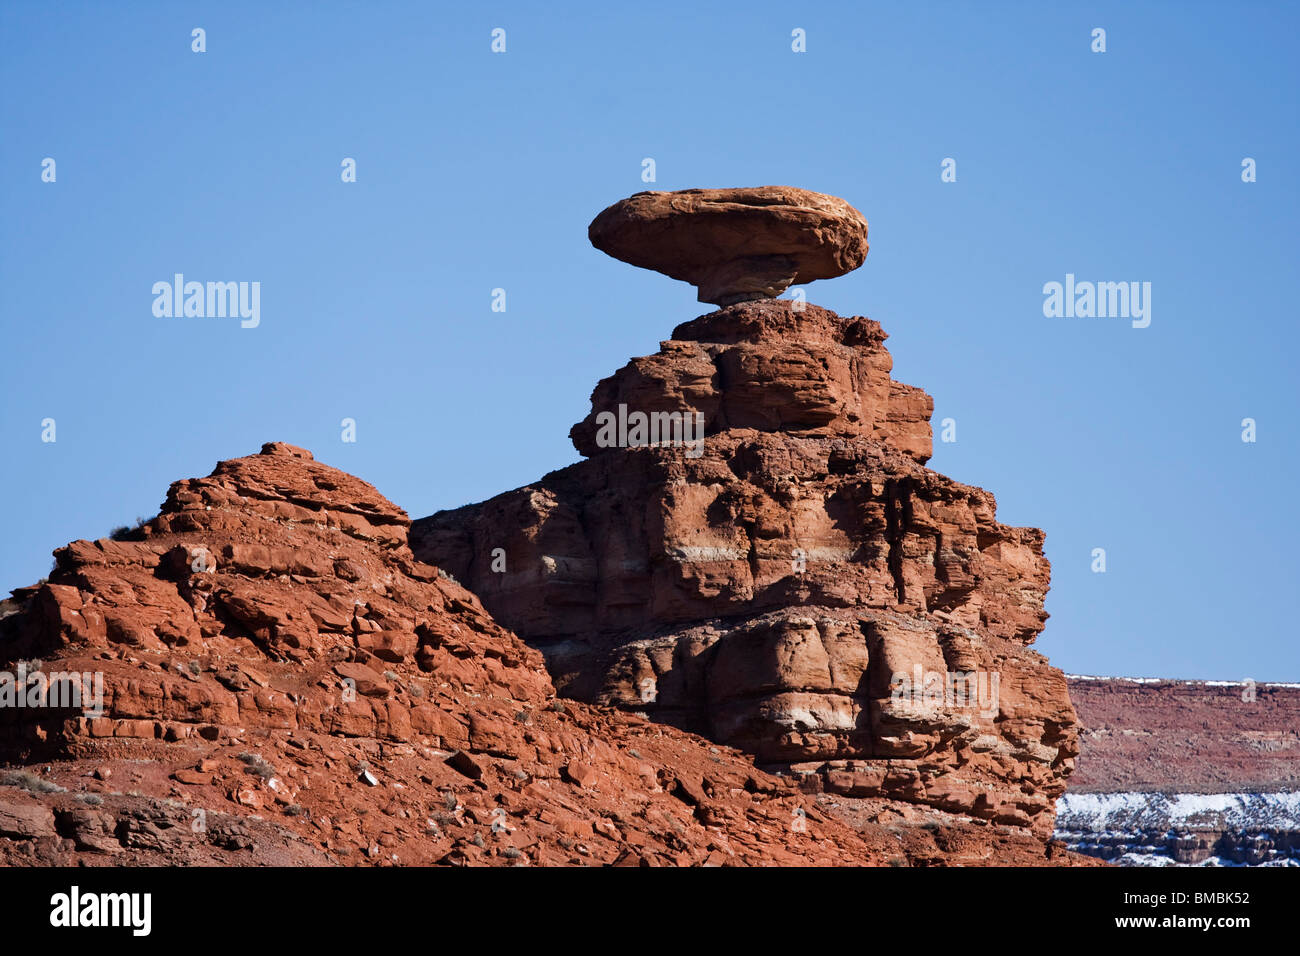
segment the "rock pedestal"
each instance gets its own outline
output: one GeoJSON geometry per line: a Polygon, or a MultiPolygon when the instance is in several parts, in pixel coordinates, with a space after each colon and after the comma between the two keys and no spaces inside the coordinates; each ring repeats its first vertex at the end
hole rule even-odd
{"type": "Polygon", "coordinates": [[[894,379],[878,323],[769,298],[788,285],[854,269],[866,253],[865,222],[841,200],[777,188],[634,197],[597,217],[592,240],[619,255],[699,283],[702,297],[730,304],[679,327],[656,355],[635,360],[596,387],[591,414],[571,430],[584,461],[490,501],[415,521],[367,484],[281,442],[172,486],[158,516],[119,540],[76,541],[58,550],[52,575],[0,604],[0,755],[0,864],[806,864],[1077,863],[1044,838],[1077,750],[1077,727],[1062,675],[1028,647],[1042,627],[1049,572],[1040,531],[999,525],[992,495],[929,471],[931,399],[894,379]],[[16,703],[11,675],[35,672],[66,696],[74,682],[89,698],[16,703]],[[685,443],[670,429],[649,440],[640,425],[687,415],[705,424],[685,443]]]}
{"type": "MultiPolygon", "coordinates": [[[[415,521],[411,535],[416,554],[449,570],[501,621],[543,652],[561,693],[646,714],[752,752],[759,760],[803,773],[809,787],[918,802],[994,821],[1046,829],[1078,751],[1077,724],[1063,675],[1029,647],[1043,626],[1050,572],[1041,531],[998,524],[993,495],[930,471],[932,401],[922,390],[894,381],[880,324],[798,302],[765,299],[735,303],[679,326],[655,355],[636,359],[595,387],[590,414],[571,429],[573,443],[586,460],[485,502],[415,521]],[[615,414],[703,414],[704,442],[688,448],[670,441],[613,448],[598,440],[601,423],[615,414]],[[983,681],[983,697],[960,690],[983,681]]],[[[719,233],[742,235],[751,214],[713,209],[714,194],[641,194],[602,213],[593,225],[593,242],[626,234],[615,255],[694,281],[733,251],[705,256],[719,233]],[[679,265],[666,266],[669,247],[690,250],[679,265]]],[[[779,219],[784,204],[763,207],[779,219]]]]}

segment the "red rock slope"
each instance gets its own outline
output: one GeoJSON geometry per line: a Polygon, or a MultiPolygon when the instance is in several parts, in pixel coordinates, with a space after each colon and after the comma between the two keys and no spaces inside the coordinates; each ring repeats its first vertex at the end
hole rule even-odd
{"type": "Polygon", "coordinates": [[[540,655],[493,621],[474,596],[410,554],[407,516],[365,483],[319,463],[303,450],[276,442],[253,456],[220,463],[209,477],[174,483],[160,514],[129,540],[77,541],[60,550],[49,582],[15,591],[0,620],[0,668],[9,673],[86,674],[103,680],[102,711],[32,699],[0,709],[0,864],[621,864],[625,865],[1075,862],[1056,847],[1009,830],[935,818],[910,828],[888,804],[854,803],[851,814],[791,789],[733,750],[620,711],[558,701],[540,655]]]}

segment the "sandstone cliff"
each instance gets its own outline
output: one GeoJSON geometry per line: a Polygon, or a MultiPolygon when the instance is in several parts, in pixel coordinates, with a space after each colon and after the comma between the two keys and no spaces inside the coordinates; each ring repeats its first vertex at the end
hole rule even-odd
{"type": "Polygon", "coordinates": [[[765,763],[802,774],[809,789],[894,798],[1045,832],[1077,752],[1077,727],[1064,676],[1029,647],[1047,619],[1042,606],[1050,578],[1041,531],[998,524],[993,496],[930,471],[932,401],[921,390],[895,381],[879,324],[798,302],[763,299],[735,303],[678,327],[656,355],[636,359],[595,387],[591,414],[572,429],[573,444],[587,459],[496,499],[415,521],[411,541],[417,556],[445,568],[480,597],[494,616],[543,652],[562,693],[646,714],[751,752],[765,763]],[[703,416],[703,440],[666,431],[657,444],[601,442],[601,427],[632,413],[703,416]],[[984,700],[952,693],[954,685],[985,680],[984,700]]]}
{"type": "Polygon", "coordinates": [[[304,450],[276,442],[256,455],[220,463],[209,477],[175,482],[160,513],[129,540],[77,541],[58,551],[50,581],[18,590],[0,608],[0,667],[7,681],[0,727],[0,864],[610,864],[635,865],[960,863],[1078,861],[1052,845],[938,816],[917,827],[894,827],[901,816],[884,803],[860,806],[850,823],[733,750],[625,713],[557,699],[540,654],[493,621],[472,594],[410,554],[407,516],[364,482],[317,462],[304,450]]]}

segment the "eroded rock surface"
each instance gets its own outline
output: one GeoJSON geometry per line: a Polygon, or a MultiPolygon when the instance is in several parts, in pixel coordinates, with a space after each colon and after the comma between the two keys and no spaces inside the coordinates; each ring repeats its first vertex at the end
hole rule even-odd
{"type": "Polygon", "coordinates": [[[34,671],[63,686],[85,674],[89,693],[81,701],[5,702],[0,722],[0,863],[37,865],[596,864],[643,865],[1080,862],[1051,843],[933,812],[923,819],[884,800],[852,800],[852,813],[759,770],[743,753],[620,710],[558,700],[540,654],[494,621],[471,593],[410,554],[407,516],[367,484],[277,442],[259,454],[220,463],[209,477],[173,483],[160,514],[128,540],[77,541],[59,550],[50,581],[18,590],[0,608],[0,669],[12,677],[34,671]]]}
{"type": "Polygon", "coordinates": [[[588,459],[488,501],[416,521],[412,547],[474,590],[496,617],[543,651],[561,692],[667,720],[802,775],[807,789],[894,798],[1044,832],[1078,751],[1077,723],[1063,675],[1028,646],[1042,629],[1050,574],[1041,531],[998,524],[993,495],[929,471],[931,400],[920,390],[894,381],[879,324],[800,303],[770,300],[739,303],[681,325],[655,356],[637,358],[595,387],[591,414],[572,429],[573,442],[588,459]],[[620,408],[649,414],[700,411],[705,423],[702,443],[601,447],[599,428],[620,408]],[[984,695],[961,690],[983,679],[984,695]]]}

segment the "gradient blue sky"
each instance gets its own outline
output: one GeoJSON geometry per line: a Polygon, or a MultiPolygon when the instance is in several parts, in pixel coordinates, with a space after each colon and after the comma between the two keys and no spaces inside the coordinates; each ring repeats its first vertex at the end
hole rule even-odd
{"type": "Polygon", "coordinates": [[[24,585],[48,573],[52,548],[156,512],[170,482],[283,439],[369,481],[415,516],[492,496],[576,460],[567,429],[586,413],[593,384],[703,311],[689,286],[606,258],[586,243],[586,224],[604,205],[644,188],[789,184],[844,196],[869,218],[872,252],[857,273],[807,286],[809,301],[884,324],[898,377],[935,396],[935,423],[954,417],[959,441],[937,445],[932,468],[996,493],[1001,521],[1045,528],[1053,571],[1049,624],[1037,647],[1070,672],[1259,680],[1300,680],[1294,607],[1298,571],[1296,297],[1298,14],[1294,4],[645,3],[614,12],[607,5],[363,3],[7,3],[0,10],[0,311],[3,339],[0,589],[24,585]],[[261,281],[261,327],[241,330],[237,319],[155,319],[151,285],[178,272],[192,279],[261,281]],[[1070,272],[1082,279],[1152,282],[1152,322],[1044,318],[1042,285],[1070,272]],[[491,28],[507,29],[507,54],[489,52],[491,28]],[[342,158],[358,160],[358,183],[340,182],[342,158]],[[942,158],[957,159],[958,182],[940,182],[942,158]],[[1241,182],[1241,159],[1257,159],[1258,183],[1241,182]],[[1107,29],[1107,53],[1090,52],[1092,28],[1107,29]],[[191,28],[207,30],[207,53],[191,53],[191,28]],[[1258,442],[1241,442],[1241,419],[1258,420],[1258,442]],[[507,289],[508,312],[490,311],[492,288],[507,289]],[[1092,548],[1107,549],[1107,573],[1091,573],[1092,548]],[[357,419],[357,443],[340,441],[342,418],[357,419]],[[641,183],[642,158],[657,160],[657,183],[641,183]],[[56,158],[58,182],[41,182],[42,158],[56,158]],[[44,417],[57,419],[57,443],[39,440],[44,417]],[[807,54],[791,53],[793,28],[807,30],[807,54]]]}

